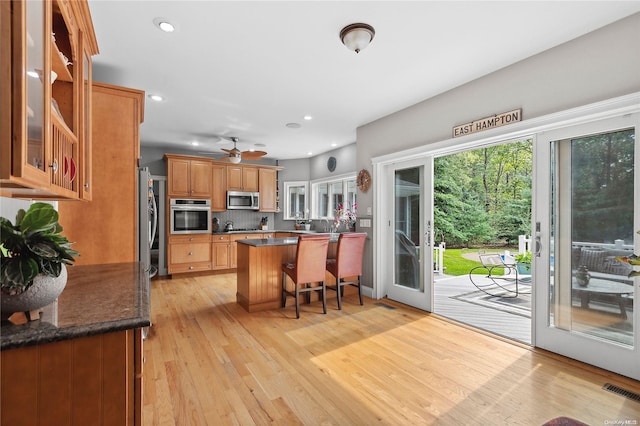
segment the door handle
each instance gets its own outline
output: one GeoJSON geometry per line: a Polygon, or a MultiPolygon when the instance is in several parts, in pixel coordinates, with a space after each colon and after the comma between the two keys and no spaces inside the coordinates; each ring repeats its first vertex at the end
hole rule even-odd
{"type": "Polygon", "coordinates": [[[431,245],[431,221],[427,221],[427,229],[425,235],[425,245],[428,247],[432,246],[431,245]]]}

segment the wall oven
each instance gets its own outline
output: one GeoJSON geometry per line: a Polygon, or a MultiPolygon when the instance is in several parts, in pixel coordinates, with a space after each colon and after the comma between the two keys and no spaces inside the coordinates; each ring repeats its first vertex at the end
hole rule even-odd
{"type": "Polygon", "coordinates": [[[241,209],[246,210],[259,210],[260,206],[259,199],[259,192],[254,192],[227,191],[227,210],[237,210],[241,209]]]}
{"type": "Polygon", "coordinates": [[[170,230],[171,234],[188,234],[211,233],[211,201],[203,199],[170,199],[170,230]]]}

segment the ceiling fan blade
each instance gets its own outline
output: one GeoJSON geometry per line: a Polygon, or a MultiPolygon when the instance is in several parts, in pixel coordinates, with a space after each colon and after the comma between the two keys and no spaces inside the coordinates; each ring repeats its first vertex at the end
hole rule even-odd
{"type": "Polygon", "coordinates": [[[252,160],[259,160],[268,153],[264,152],[266,151],[243,151],[242,153],[242,157],[243,159],[252,160]]]}

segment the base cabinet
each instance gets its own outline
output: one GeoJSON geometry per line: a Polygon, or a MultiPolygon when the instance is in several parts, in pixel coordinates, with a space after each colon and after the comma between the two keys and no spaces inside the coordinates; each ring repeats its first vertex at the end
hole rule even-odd
{"type": "Polygon", "coordinates": [[[2,424],[13,425],[33,425],[40,424],[63,425],[142,425],[142,387],[143,343],[141,330],[134,329],[1,351],[1,402],[2,424]]]}
{"type": "Polygon", "coordinates": [[[168,274],[191,272],[204,271],[211,270],[211,243],[209,234],[202,234],[200,235],[186,235],[170,236],[168,246],[168,274]]]}

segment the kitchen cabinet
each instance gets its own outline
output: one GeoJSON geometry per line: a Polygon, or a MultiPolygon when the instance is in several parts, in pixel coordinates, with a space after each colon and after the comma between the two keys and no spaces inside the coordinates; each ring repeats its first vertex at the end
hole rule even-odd
{"type": "Polygon", "coordinates": [[[229,165],[227,168],[227,190],[234,191],[259,192],[259,175],[257,167],[248,165],[229,165]]]}
{"type": "Polygon", "coordinates": [[[138,200],[138,162],[140,155],[140,125],[143,120],[145,95],[143,91],[100,83],[94,83],[92,90],[92,135],[93,143],[91,166],[93,170],[92,198],[89,202],[65,201],[58,201],[59,222],[63,226],[65,236],[74,243],[72,247],[81,254],[76,260],[75,265],[89,265],[136,261],[138,256],[137,242],[138,230],[137,206],[138,200]]]}
{"type": "Polygon", "coordinates": [[[191,234],[187,235],[171,235],[168,240],[168,274],[203,271],[207,271],[212,269],[211,260],[211,241],[210,234],[191,234]]]}
{"type": "Polygon", "coordinates": [[[277,187],[277,169],[271,168],[258,168],[259,176],[260,208],[260,212],[278,212],[277,187]]]}
{"type": "Polygon", "coordinates": [[[149,278],[143,264],[136,262],[107,265],[74,266],[69,268],[67,286],[53,306],[48,307],[40,320],[14,324],[2,320],[1,333],[0,411],[2,415],[2,425],[142,425],[143,350],[142,328],[150,325],[149,278]]]}
{"type": "Polygon", "coordinates": [[[214,234],[212,240],[212,269],[216,270],[229,269],[233,269],[237,267],[237,240],[254,239],[273,238],[274,233],[233,233],[221,235],[219,234],[214,234]]]}
{"type": "Polygon", "coordinates": [[[91,155],[90,121],[91,89],[91,56],[97,54],[98,50],[87,1],[53,0],[49,1],[0,1],[0,58],[3,65],[0,69],[0,80],[12,89],[0,92],[0,106],[11,113],[2,114],[0,135],[3,142],[0,147],[0,196],[34,199],[91,199],[91,167],[87,160],[91,155]]]}
{"type": "Polygon", "coordinates": [[[230,267],[230,235],[213,235],[212,240],[212,270],[229,269],[230,267]]]}
{"type": "Polygon", "coordinates": [[[180,156],[166,155],[168,175],[168,196],[172,198],[182,198],[211,199],[212,177],[212,168],[211,161],[204,159],[196,159],[185,156],[180,156]]]}
{"type": "Polygon", "coordinates": [[[211,206],[211,210],[215,212],[221,212],[226,211],[226,192],[227,188],[226,177],[226,165],[222,164],[214,164],[212,166],[212,183],[211,206]]]}
{"type": "Polygon", "coordinates": [[[141,330],[127,330],[28,347],[1,351],[2,371],[2,424],[69,424],[142,425],[142,347],[143,343],[141,330]]]}

